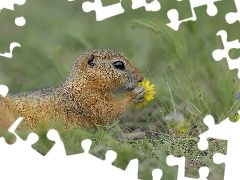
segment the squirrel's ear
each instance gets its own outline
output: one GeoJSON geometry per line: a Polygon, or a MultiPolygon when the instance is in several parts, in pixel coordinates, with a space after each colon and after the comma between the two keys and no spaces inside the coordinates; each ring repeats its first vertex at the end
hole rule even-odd
{"type": "Polygon", "coordinates": [[[93,56],[95,55],[91,55],[87,60],[87,61],[88,64],[91,68],[95,66],[95,63],[93,62],[95,57],[93,56]]]}

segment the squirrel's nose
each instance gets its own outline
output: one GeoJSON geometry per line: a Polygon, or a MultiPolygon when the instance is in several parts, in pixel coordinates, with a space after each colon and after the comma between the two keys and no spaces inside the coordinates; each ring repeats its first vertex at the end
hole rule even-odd
{"type": "Polygon", "coordinates": [[[138,82],[142,82],[144,79],[144,77],[142,73],[140,73],[137,75],[138,79],[137,77],[138,81],[138,82]]]}
{"type": "Polygon", "coordinates": [[[142,73],[138,73],[132,72],[133,77],[136,78],[138,82],[142,82],[144,79],[144,77],[142,73]]]}

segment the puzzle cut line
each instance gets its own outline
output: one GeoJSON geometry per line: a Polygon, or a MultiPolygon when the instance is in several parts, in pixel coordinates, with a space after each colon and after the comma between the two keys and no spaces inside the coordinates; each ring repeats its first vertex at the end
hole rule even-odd
{"type": "Polygon", "coordinates": [[[10,52],[0,53],[0,57],[1,56],[8,58],[12,58],[13,56],[12,52],[13,54],[13,49],[16,47],[21,47],[21,45],[17,42],[12,42],[10,45],[10,52]]]}
{"type": "MultiPolygon", "coordinates": [[[[212,116],[210,115],[209,115],[204,118],[204,124],[208,125],[208,130],[200,135],[199,134],[200,140],[198,144],[199,149],[204,150],[208,149],[208,143],[207,139],[209,138],[213,138],[223,140],[227,140],[228,142],[227,152],[226,155],[224,155],[220,153],[215,153],[213,157],[214,163],[218,164],[223,163],[225,163],[225,165],[224,180],[239,179],[240,179],[239,166],[240,168],[240,147],[238,143],[239,141],[240,133],[239,128],[240,130],[240,121],[235,122],[231,122],[229,118],[228,118],[224,120],[218,124],[215,124],[212,116]]],[[[240,114],[240,111],[238,111],[238,114],[240,114]]]]}
{"type": "Polygon", "coordinates": [[[234,69],[238,69],[238,76],[240,79],[240,57],[234,60],[229,57],[229,53],[230,49],[240,49],[240,44],[238,39],[230,42],[227,41],[227,32],[225,30],[221,30],[217,32],[217,36],[220,36],[222,40],[224,48],[225,49],[218,49],[213,51],[212,55],[215,60],[218,61],[224,58],[226,58],[228,65],[228,66],[230,70],[234,69]]]}
{"type": "Polygon", "coordinates": [[[95,0],[94,3],[90,2],[85,2],[82,4],[82,8],[84,12],[88,12],[87,13],[91,11],[95,11],[96,13],[96,19],[97,21],[101,21],[107,18],[111,17],[124,13],[124,10],[121,5],[121,0],[120,1],[119,3],[107,6],[104,7],[101,1],[102,0],[95,0]]]}
{"type": "Polygon", "coordinates": [[[104,179],[109,180],[116,179],[123,180],[121,179],[132,180],[137,179],[138,164],[138,160],[136,159],[130,161],[125,171],[114,166],[112,166],[112,162],[114,162],[117,156],[116,152],[111,150],[107,151],[105,156],[105,160],[98,159],[98,158],[88,153],[90,149],[92,141],[88,139],[83,140],[81,145],[84,150],[84,152],[80,154],[71,155],[67,156],[65,150],[64,145],[57,131],[52,129],[53,130],[48,131],[47,136],[49,139],[55,142],[55,144],[49,152],[44,157],[36,151],[32,149],[31,145],[35,143],[38,139],[38,136],[34,133],[30,133],[26,141],[22,140],[14,131],[23,119],[21,116],[13,124],[9,129],[9,132],[13,133],[16,137],[16,142],[11,145],[6,144],[3,138],[0,138],[0,157],[1,161],[0,165],[1,173],[1,177],[8,177],[9,180],[18,179],[23,179],[28,180],[32,179],[32,174],[38,174],[37,179],[41,179],[46,178],[46,174],[48,179],[79,179],[79,176],[83,177],[87,177],[87,179],[104,179]],[[14,162],[21,162],[21,166],[15,166],[20,163],[14,163],[14,162]],[[38,173],[40,168],[43,173],[38,173]],[[30,172],[32,173],[26,173],[26,169],[30,172]],[[14,171],[16,173],[10,173],[14,171]],[[94,170],[94,173],[91,171],[94,170]]]}
{"type": "Polygon", "coordinates": [[[183,20],[179,20],[179,14],[177,10],[176,9],[172,9],[167,12],[167,15],[170,21],[171,22],[166,25],[168,26],[174,30],[176,31],[178,30],[181,23],[189,21],[196,21],[197,19],[197,17],[194,9],[201,6],[206,5],[207,5],[207,10],[206,10],[208,15],[211,16],[215,16],[217,14],[218,10],[214,3],[223,0],[190,0],[191,11],[193,16],[183,20]]]}
{"type": "Polygon", "coordinates": [[[0,10],[6,8],[4,9],[14,10],[14,4],[18,5],[22,5],[25,4],[26,0],[1,0],[0,5],[0,10]]]}
{"type": "Polygon", "coordinates": [[[185,176],[185,157],[175,157],[171,155],[169,155],[166,160],[166,161],[169,166],[173,166],[177,165],[178,167],[178,173],[177,180],[207,180],[207,177],[209,173],[209,168],[207,167],[202,167],[199,169],[199,173],[200,177],[197,179],[186,177],[185,176]]]}
{"type": "MultiPolygon", "coordinates": [[[[92,2],[87,1],[82,4],[82,7],[83,11],[87,13],[91,11],[95,11],[96,15],[96,19],[97,21],[101,21],[114,16],[121,14],[123,14],[125,11],[122,6],[121,3],[122,0],[118,0],[121,2],[107,6],[104,7],[101,0],[94,0],[96,1],[92,2]]],[[[150,3],[147,3],[146,0],[132,0],[132,9],[137,9],[143,7],[145,7],[145,10],[148,11],[159,11],[161,8],[161,6],[158,0],[154,0],[150,3]]]]}
{"type": "Polygon", "coordinates": [[[240,23],[240,1],[238,0],[234,0],[237,10],[237,12],[230,12],[226,14],[225,18],[228,23],[231,24],[236,23],[234,22],[239,21],[240,23]]]}
{"type": "Polygon", "coordinates": [[[150,3],[149,4],[145,1],[147,0],[132,0],[132,9],[139,9],[137,8],[145,7],[146,12],[147,11],[151,11],[155,12],[160,10],[161,8],[161,6],[159,2],[157,1],[159,0],[154,0],[150,3]]]}

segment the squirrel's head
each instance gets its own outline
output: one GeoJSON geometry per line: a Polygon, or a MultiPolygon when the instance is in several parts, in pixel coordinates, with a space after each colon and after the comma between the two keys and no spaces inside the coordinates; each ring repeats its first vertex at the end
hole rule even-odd
{"type": "Polygon", "coordinates": [[[138,70],[122,53],[111,50],[97,49],[93,49],[95,50],[88,51],[82,54],[75,62],[72,71],[68,77],[68,80],[75,80],[75,84],[78,81],[84,81],[88,84],[87,86],[93,89],[96,89],[100,91],[106,91],[114,93],[120,93],[127,92],[133,90],[137,86],[139,82],[143,81],[143,76],[138,70]]]}

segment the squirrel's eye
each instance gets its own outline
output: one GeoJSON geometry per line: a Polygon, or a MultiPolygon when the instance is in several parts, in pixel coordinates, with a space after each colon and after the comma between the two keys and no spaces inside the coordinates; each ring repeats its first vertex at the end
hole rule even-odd
{"type": "Polygon", "coordinates": [[[113,66],[117,69],[121,70],[125,70],[125,66],[123,62],[121,61],[117,61],[113,63],[113,66]]]}
{"type": "Polygon", "coordinates": [[[93,56],[95,55],[91,55],[88,59],[87,62],[89,66],[90,64],[90,67],[93,67],[95,65],[94,62],[93,62],[95,57],[93,56]]]}

